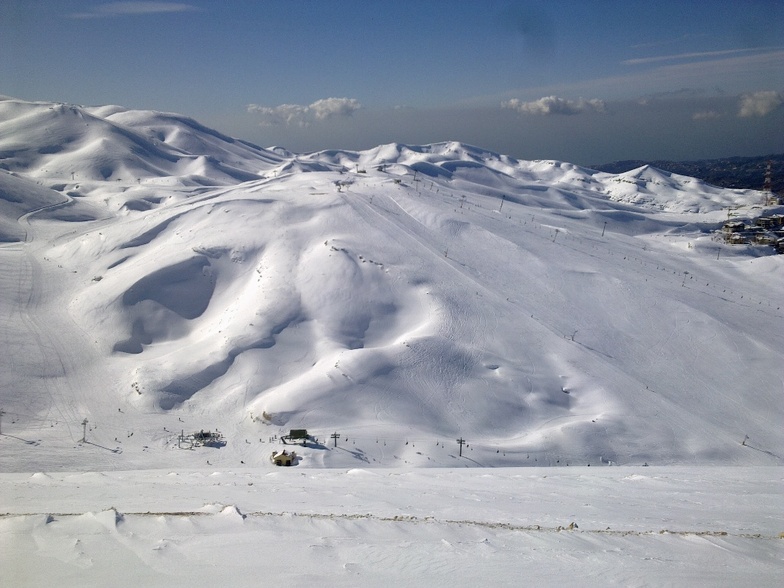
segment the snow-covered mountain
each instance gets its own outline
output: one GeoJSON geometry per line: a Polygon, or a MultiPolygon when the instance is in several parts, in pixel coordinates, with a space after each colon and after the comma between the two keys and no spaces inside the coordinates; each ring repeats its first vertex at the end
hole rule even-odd
{"type": "Polygon", "coordinates": [[[277,147],[265,149],[222,135],[180,115],[0,99],[0,522],[2,578],[13,585],[211,586],[230,577],[232,585],[286,584],[437,586],[518,585],[524,578],[542,586],[660,584],[777,586],[780,573],[781,468],[782,452],[784,328],[784,258],[764,246],[727,246],[714,234],[727,218],[759,215],[762,193],[721,189],[646,166],[617,176],[555,161],[521,161],[457,142],[298,154],[277,147]],[[304,428],[312,435],[289,468],[274,469],[269,457],[290,430],[304,428]]]}
{"type": "Polygon", "coordinates": [[[273,153],[244,142],[232,139],[205,127],[186,117],[147,111],[131,111],[115,106],[88,108],[68,104],[34,103],[3,99],[0,103],[0,149],[4,169],[21,173],[30,178],[58,178],[84,182],[96,180],[139,183],[152,178],[175,177],[184,185],[216,185],[256,179],[260,171],[280,164],[281,158],[273,153]]]}
{"type": "Polygon", "coordinates": [[[555,161],[522,161],[456,142],[419,146],[391,144],[360,152],[334,150],[305,154],[262,148],[222,135],[178,114],[0,100],[0,273],[3,354],[0,381],[3,432],[32,442],[0,457],[4,470],[56,469],[65,459],[72,468],[133,468],[205,463],[204,453],[178,451],[177,433],[218,428],[227,445],[207,458],[215,463],[269,466],[270,438],[303,427],[321,439],[302,450],[301,463],[315,466],[376,465],[390,466],[652,464],[780,464],[782,460],[782,360],[784,356],[784,259],[762,248],[726,246],[714,236],[728,215],[757,215],[760,192],[726,190],[646,166],[617,176],[555,161]],[[100,451],[74,452],[84,434],[100,451]],[[456,437],[468,443],[457,456],[456,437]]]}

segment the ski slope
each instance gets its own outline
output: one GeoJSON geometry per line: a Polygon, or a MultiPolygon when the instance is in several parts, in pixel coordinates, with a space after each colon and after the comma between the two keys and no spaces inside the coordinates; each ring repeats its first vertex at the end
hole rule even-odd
{"type": "MultiPolygon", "coordinates": [[[[411,440],[470,439],[482,465],[631,464],[780,464],[782,312],[780,259],[760,249],[729,247],[714,236],[728,212],[756,214],[759,192],[724,190],[648,167],[616,176],[553,161],[524,162],[454,142],[422,146],[386,145],[364,152],[330,151],[300,155],[262,149],[223,136],[181,116],[104,107],[87,108],[6,100],[3,105],[3,280],[6,348],[3,393],[6,428],[59,448],[54,453],[23,446],[25,468],[71,456],[87,418],[93,442],[113,450],[100,457],[76,452],[109,468],[137,467],[145,463],[173,464],[190,458],[172,450],[176,430],[219,428],[231,441],[221,455],[236,462],[267,464],[267,451],[235,442],[283,435],[291,428],[308,428],[324,436],[338,430],[371,454],[380,437],[402,454],[411,440]]],[[[444,457],[376,453],[376,465],[451,465],[444,457]]],[[[328,451],[304,452],[303,460],[314,465],[351,465],[328,451]]]]}
{"type": "MultiPolygon", "coordinates": [[[[37,541],[38,555],[14,544],[29,565],[52,555],[71,570],[106,557],[106,551],[61,551],[96,528],[126,545],[140,535],[162,541],[181,523],[214,539],[231,520],[251,527],[248,542],[270,531],[263,520],[215,510],[217,527],[193,528],[188,513],[209,503],[154,506],[164,471],[190,479],[200,492],[207,469],[240,484],[277,480],[330,478],[337,497],[352,493],[357,475],[364,481],[351,516],[368,507],[367,521],[287,518],[285,545],[292,547],[314,525],[367,538],[384,561],[395,561],[390,541],[403,541],[409,524],[389,524],[383,498],[390,477],[412,476],[414,487],[395,493],[395,502],[459,475],[461,484],[511,484],[510,496],[533,491],[528,482],[516,488],[519,466],[553,469],[577,499],[584,478],[588,503],[602,497],[606,476],[622,480],[651,466],[682,474],[688,485],[716,486],[709,508],[693,514],[712,518],[747,476],[773,486],[783,461],[784,309],[782,258],[767,247],[725,245],[715,234],[729,215],[749,218],[783,209],[761,208],[761,192],[721,189],[648,167],[615,176],[557,161],[522,161],[456,142],[417,146],[391,144],[360,152],[337,150],[303,154],[258,147],[220,134],[180,115],[5,99],[0,102],[0,335],[4,351],[0,373],[0,483],[9,489],[4,531],[37,541]],[[305,428],[314,438],[298,451],[297,467],[282,473],[268,459],[288,430],[305,428]],[[88,498],[48,520],[57,493],[81,475],[66,472],[90,472],[88,498]],[[200,430],[221,432],[225,445],[185,449],[179,438],[200,430]],[[103,482],[133,477],[143,504],[120,505],[138,492],[103,495],[103,482]],[[455,468],[502,468],[503,474],[456,473],[455,468]],[[595,474],[597,465],[632,468],[595,474]],[[63,527],[61,539],[38,536],[63,527]],[[38,480],[50,491],[33,492],[38,480]]],[[[761,499],[736,538],[717,540],[740,560],[765,536],[760,578],[770,580],[781,559],[772,529],[762,524],[774,499],[761,499]]],[[[569,535],[569,549],[588,549],[597,575],[630,540],[640,555],[667,517],[655,510],[654,523],[628,526],[644,539],[569,535]]],[[[531,525],[548,527],[544,554],[561,547],[556,522],[534,517],[512,523],[514,541],[539,540],[531,525]]],[[[423,568],[432,579],[455,562],[446,552],[430,561],[410,557],[399,576],[413,585],[423,568]]],[[[485,549],[472,522],[467,531],[442,512],[436,527],[451,545],[468,531],[473,559],[485,549]]],[[[656,575],[664,583],[690,579],[716,562],[708,557],[656,575]]],[[[665,560],[687,543],[703,554],[705,537],[698,534],[651,547],[665,560]]],[[[513,579],[516,547],[488,552],[504,563],[490,578],[513,579]]],[[[255,513],[268,511],[233,491],[213,501],[255,513]]],[[[420,525],[430,507],[416,506],[413,545],[430,545],[434,537],[420,525]]],[[[201,560],[209,549],[202,546],[163,557],[166,563],[201,560]]],[[[513,502],[487,520],[506,523],[519,506],[513,502]]],[[[618,516],[627,522],[643,496],[619,494],[633,502],[618,516]]],[[[556,565],[548,581],[554,584],[576,568],[556,565]]],[[[715,530],[683,513],[684,529],[715,530]]],[[[358,552],[337,550],[348,574],[358,552]]],[[[643,577],[619,575],[617,583],[644,583],[643,577]]],[[[672,498],[682,490],[666,483],[661,496],[672,498]]],[[[316,576],[323,560],[305,557],[316,576]]],[[[293,511],[284,501],[274,516],[293,511]]]]}

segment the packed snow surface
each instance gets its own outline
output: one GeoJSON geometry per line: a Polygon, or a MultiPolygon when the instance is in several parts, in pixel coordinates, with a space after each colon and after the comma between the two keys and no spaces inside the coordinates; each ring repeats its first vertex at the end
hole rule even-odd
{"type": "Polygon", "coordinates": [[[653,467],[581,468],[420,469],[342,469],[215,470],[0,474],[0,510],[12,513],[0,518],[0,534],[5,540],[2,555],[4,584],[11,586],[274,586],[278,585],[471,587],[495,585],[506,586],[779,586],[781,577],[781,468],[766,467],[653,467]]]}
{"type": "MultiPolygon", "coordinates": [[[[387,573],[410,584],[477,585],[476,576],[516,581],[519,549],[552,571],[541,577],[555,585],[572,573],[582,575],[563,550],[586,554],[596,573],[629,549],[635,562],[648,549],[663,562],[684,553],[702,554],[683,566],[647,563],[642,568],[662,581],[713,584],[732,575],[719,575],[706,541],[734,554],[726,563],[759,557],[759,580],[772,579],[781,545],[767,522],[773,500],[751,501],[746,528],[712,525],[747,477],[770,489],[784,459],[784,257],[772,255],[772,247],[727,245],[716,236],[725,220],[784,211],[761,207],[761,192],[722,189],[647,166],[616,176],[557,161],[521,161],[454,141],[421,146],[387,144],[362,152],[335,150],[296,155],[281,148],[263,148],[225,136],[178,114],[0,99],[0,476],[6,515],[0,522],[4,535],[27,538],[14,543],[13,558],[37,569],[37,558],[55,558],[75,584],[86,569],[100,581],[110,544],[98,539],[104,534],[129,548],[118,564],[147,563],[133,583],[160,582],[169,565],[196,579],[205,557],[214,563],[230,557],[229,544],[219,545],[223,533],[241,544],[237,585],[252,585],[263,553],[274,577],[305,580],[319,575],[326,561],[346,575],[330,585],[354,585],[367,576],[372,561],[404,566],[387,573]],[[675,471],[689,490],[712,486],[713,499],[673,521],[699,531],[725,531],[731,535],[653,535],[668,525],[657,498],[646,504],[659,478],[639,473],[667,467],[661,496],[671,500],[683,490],[671,483],[675,471]],[[306,491],[312,508],[281,502],[266,508],[247,489],[213,495],[201,467],[266,496],[306,491]],[[599,534],[599,518],[608,516],[607,483],[628,489],[639,474],[643,491],[617,494],[624,505],[609,528],[626,526],[633,534],[599,534]],[[558,478],[537,517],[511,517],[527,507],[534,480],[558,478]],[[600,501],[601,517],[582,523],[548,505],[600,501]],[[167,506],[159,488],[169,471],[190,499],[167,506]],[[61,491],[77,481],[88,486],[83,502],[54,506],[61,491]],[[465,504],[452,486],[467,485],[500,511],[465,504]],[[284,448],[296,450],[295,468],[277,471],[269,455],[284,448]],[[407,496],[451,492],[435,510],[427,499],[387,511],[407,496]],[[282,446],[280,437],[307,428],[305,446],[282,446]],[[215,444],[194,444],[194,433],[215,432],[215,444]],[[554,530],[571,522],[580,524],[580,535],[554,530]],[[289,571],[291,560],[307,560],[306,572],[289,571]],[[652,521],[630,524],[637,507],[652,521]],[[429,550],[406,555],[405,544],[429,550]]],[[[642,584],[647,575],[610,575],[611,583],[642,584]]],[[[43,584],[55,568],[38,570],[29,585],[43,584]]]]}

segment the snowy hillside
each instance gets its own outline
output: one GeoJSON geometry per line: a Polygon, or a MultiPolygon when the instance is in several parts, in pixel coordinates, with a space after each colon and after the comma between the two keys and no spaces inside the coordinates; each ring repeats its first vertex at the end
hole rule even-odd
{"type": "Polygon", "coordinates": [[[230,139],[208,129],[185,117],[151,112],[129,111],[114,106],[87,108],[66,104],[32,103],[13,100],[0,101],[0,148],[4,169],[22,174],[30,178],[74,180],[84,182],[97,180],[140,183],[142,179],[159,178],[177,178],[178,183],[187,185],[232,183],[257,178],[257,172],[281,162],[276,155],[249,144],[230,139]]]}
{"type": "Polygon", "coordinates": [[[478,465],[653,464],[781,464],[784,313],[782,258],[764,250],[724,245],[713,237],[728,213],[755,215],[760,193],[717,189],[693,179],[644,168],[616,176],[554,161],[520,161],[456,142],[422,146],[384,145],[364,152],[330,151],[299,155],[259,148],[224,136],[180,115],[88,107],[0,100],[0,186],[2,222],[3,356],[2,382],[3,432],[36,441],[0,458],[5,470],[51,468],[66,455],[73,466],[115,468],[204,463],[205,455],[177,450],[176,433],[218,428],[228,443],[213,459],[270,465],[262,441],[305,427],[322,441],[302,454],[303,465],[454,466],[457,436],[469,441],[464,451],[478,465]],[[111,451],[73,453],[88,419],[88,440],[111,451]],[[343,452],[327,451],[326,435],[340,433],[343,452]]]}
{"type": "Polygon", "coordinates": [[[212,586],[229,578],[231,585],[291,584],[433,586],[536,585],[778,585],[781,571],[780,522],[784,361],[784,258],[767,247],[725,245],[714,233],[730,215],[749,218],[762,214],[760,192],[724,190],[646,166],[617,176],[555,161],[522,161],[456,142],[419,146],[389,144],[361,152],[334,150],[305,154],[261,148],[220,134],[180,115],[0,99],[0,504],[1,566],[12,585],[212,586]],[[284,449],[296,452],[293,468],[275,468],[269,456],[284,449]],[[305,445],[283,446],[280,439],[294,429],[308,429],[305,445]]]}

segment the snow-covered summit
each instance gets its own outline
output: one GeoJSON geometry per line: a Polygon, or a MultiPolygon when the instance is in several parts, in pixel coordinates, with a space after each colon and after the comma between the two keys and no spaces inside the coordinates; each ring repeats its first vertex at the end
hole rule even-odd
{"type": "Polygon", "coordinates": [[[698,179],[669,172],[647,165],[620,174],[605,176],[606,190],[611,199],[623,202],[674,212],[711,212],[753,202],[762,202],[759,192],[751,190],[729,190],[710,185],[698,179]]]}
{"type": "Polygon", "coordinates": [[[0,101],[0,151],[2,168],[36,178],[53,180],[137,182],[164,177],[178,177],[184,183],[198,184],[211,183],[231,184],[260,177],[261,172],[280,163],[280,157],[271,152],[222,135],[183,116],[146,111],[130,111],[117,106],[91,108],[59,103],[31,102],[9,99],[0,101]]]}

